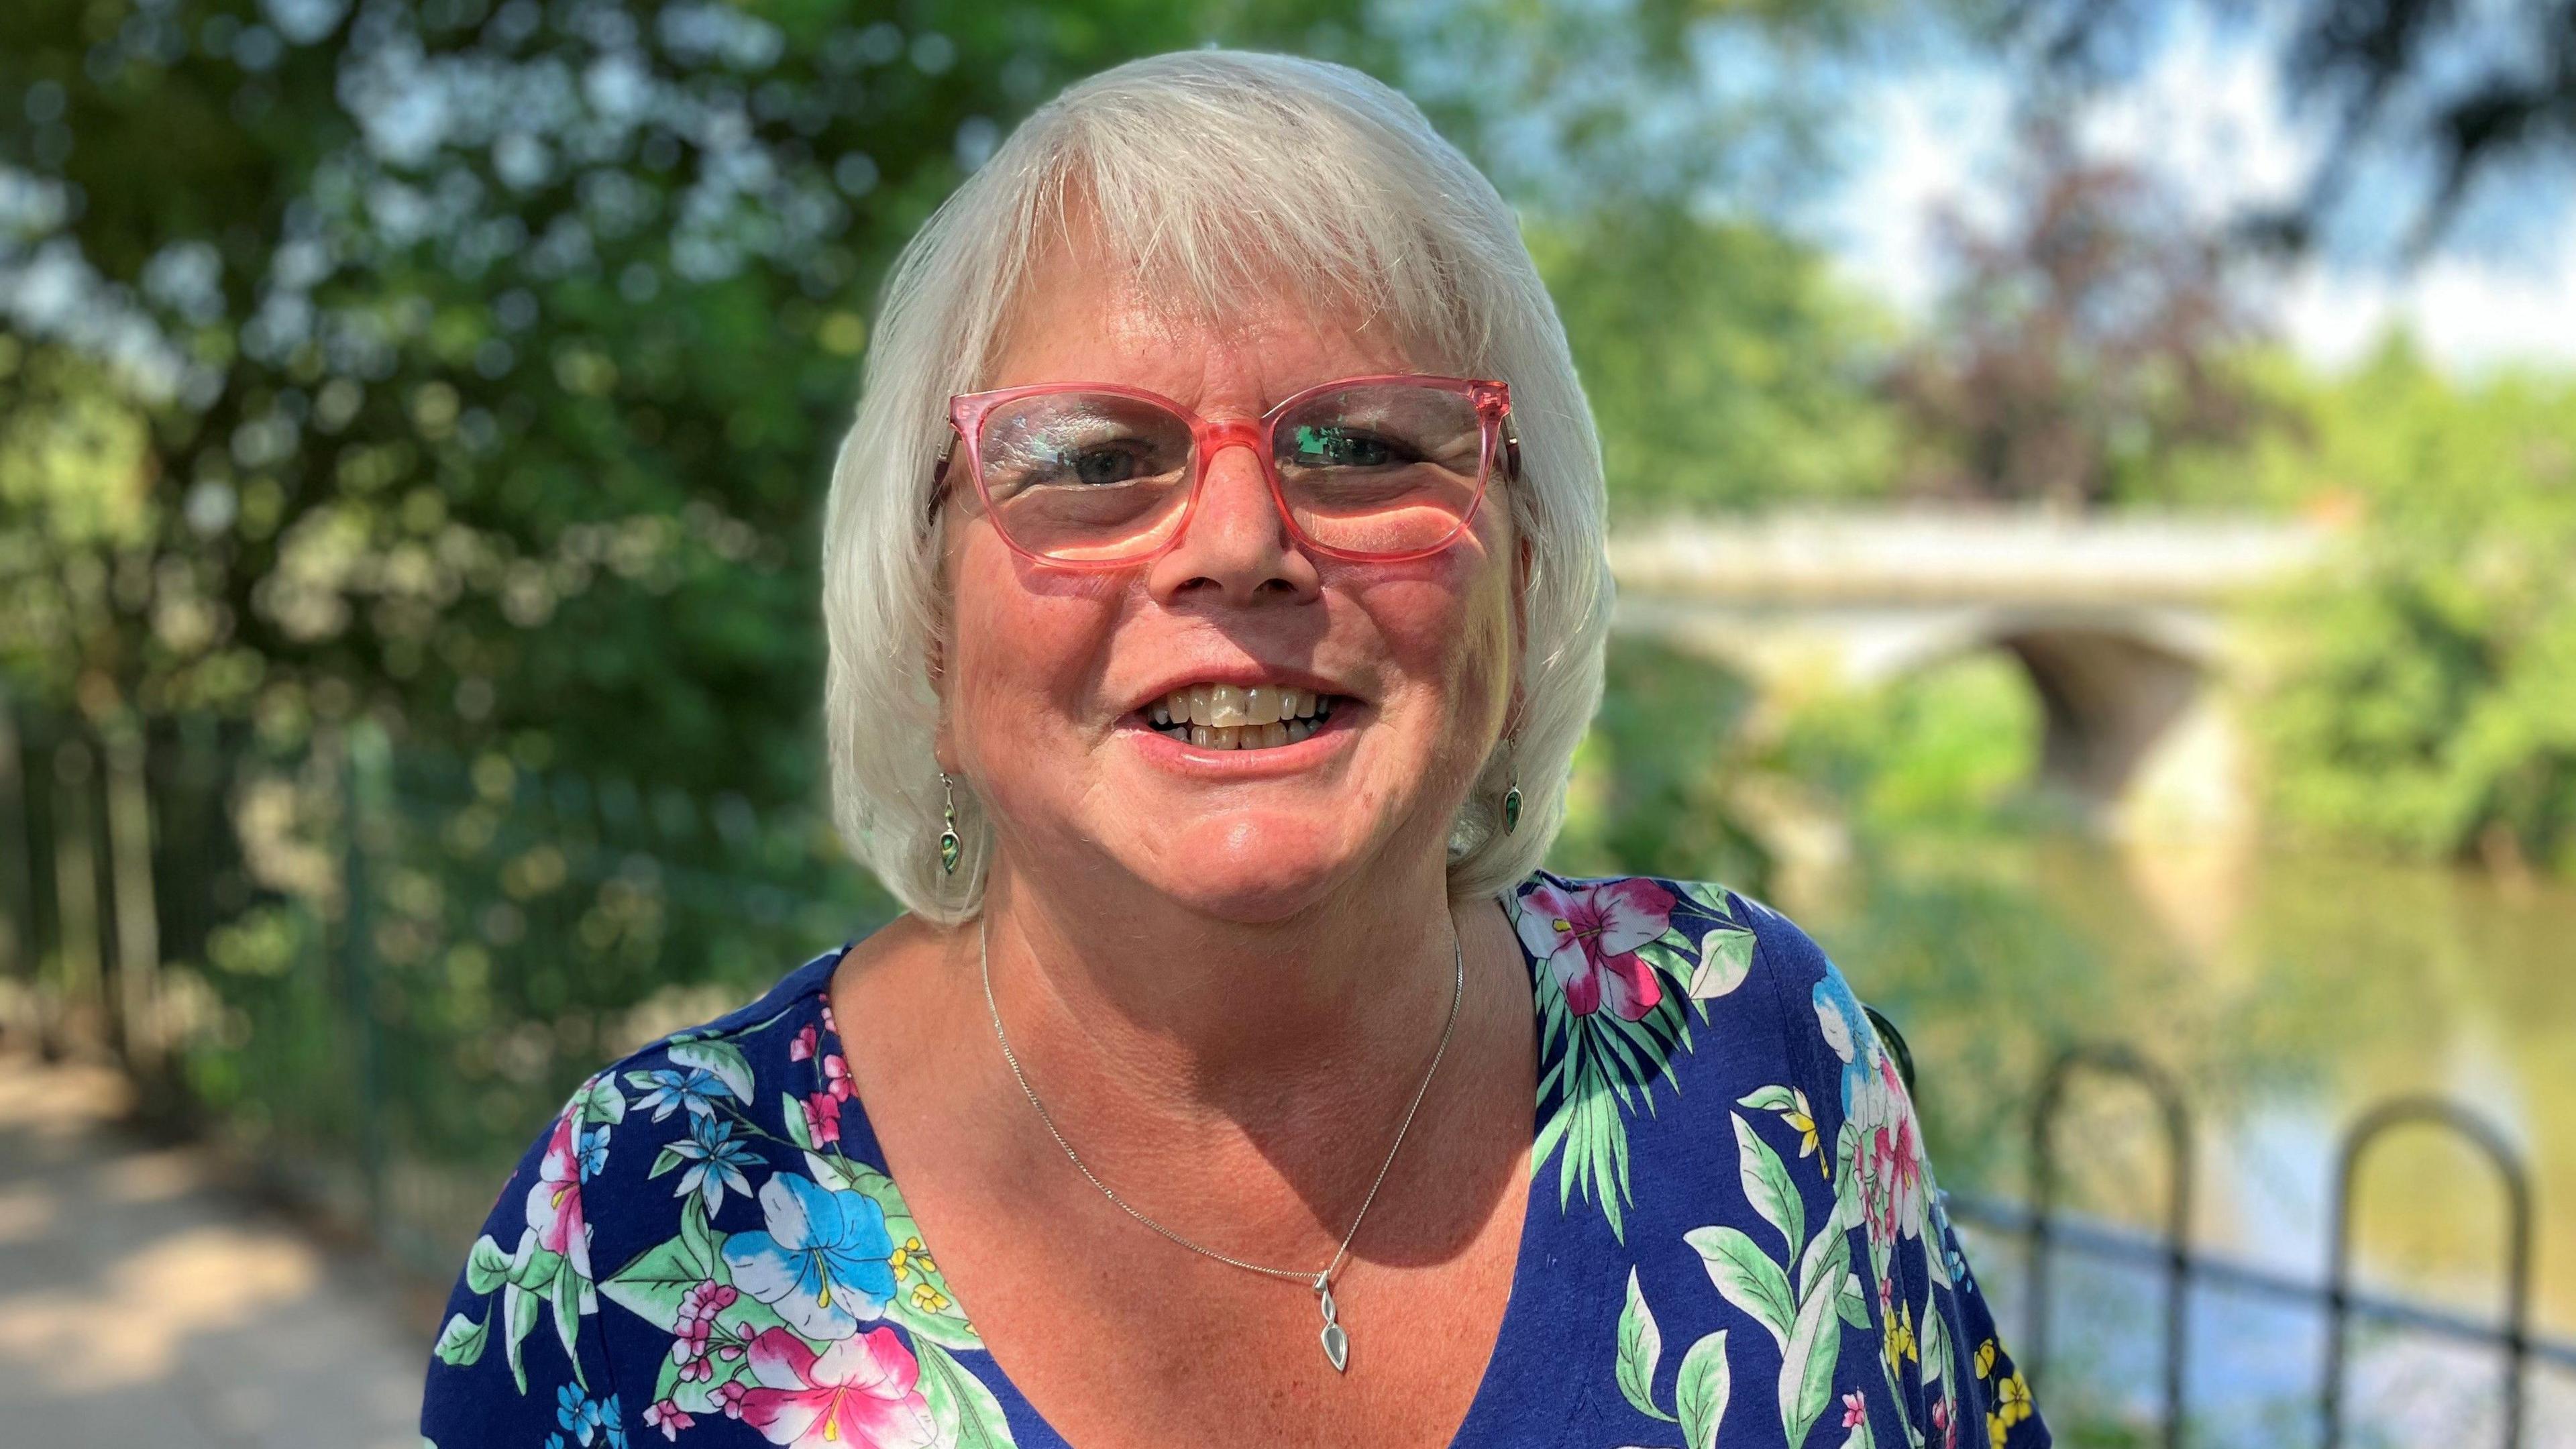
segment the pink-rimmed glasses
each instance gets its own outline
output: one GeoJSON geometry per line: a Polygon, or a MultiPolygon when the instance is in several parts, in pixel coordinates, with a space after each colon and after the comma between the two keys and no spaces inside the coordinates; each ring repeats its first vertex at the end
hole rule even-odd
{"type": "Polygon", "coordinates": [[[949,416],[956,435],[937,466],[942,484],[961,440],[969,474],[999,537],[1017,553],[1055,567],[1122,568],[1156,557],[1183,537],[1216,454],[1241,445],[1261,459],[1275,504],[1295,539],[1319,553],[1354,561],[1400,562],[1434,555],[1469,531],[1499,452],[1515,476],[1520,466],[1507,385],[1498,381],[1419,375],[1378,375],[1337,380],[1299,391],[1256,419],[1208,420],[1160,394],[1110,383],[1054,383],[956,395],[949,416]]]}

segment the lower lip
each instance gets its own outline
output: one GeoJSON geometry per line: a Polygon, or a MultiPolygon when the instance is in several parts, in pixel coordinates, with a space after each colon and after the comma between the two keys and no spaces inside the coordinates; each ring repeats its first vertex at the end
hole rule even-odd
{"type": "Polygon", "coordinates": [[[1120,725],[1121,733],[1133,738],[1146,758],[1157,765],[1197,777],[1236,780],[1286,775],[1309,769],[1345,749],[1355,732],[1364,706],[1348,700],[1338,701],[1320,726],[1307,739],[1277,746],[1251,749],[1217,750],[1194,745],[1162,733],[1137,715],[1130,715],[1120,725]]]}

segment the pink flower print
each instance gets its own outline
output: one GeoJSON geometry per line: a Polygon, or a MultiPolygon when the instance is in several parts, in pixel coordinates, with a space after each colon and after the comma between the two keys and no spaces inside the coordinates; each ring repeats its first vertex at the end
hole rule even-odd
{"type": "Polygon", "coordinates": [[[923,1395],[916,1388],[918,1363],[890,1328],[882,1328],[832,1343],[818,1354],[793,1332],[778,1328],[767,1329],[752,1340],[749,1357],[750,1375],[757,1385],[741,1395],[740,1417],[775,1445],[847,1446],[851,1449],[926,1449],[937,1440],[937,1427],[923,1395]]]}
{"type": "Polygon", "coordinates": [[[720,1405],[727,1418],[738,1419],[743,1417],[742,1404],[749,1387],[736,1378],[717,1385],[711,1396],[720,1405]]]}
{"type": "Polygon", "coordinates": [[[828,1093],[836,1100],[847,1100],[852,1093],[845,1059],[838,1053],[824,1055],[821,1063],[822,1073],[828,1093]]]}
{"type": "Polygon", "coordinates": [[[838,1032],[831,1005],[827,1000],[821,1003],[820,1010],[821,1023],[824,1031],[830,1032],[837,1036],[838,1032]]]}
{"type": "Polygon", "coordinates": [[[709,1281],[696,1284],[685,1295],[674,1331],[673,1360],[678,1366],[678,1377],[685,1382],[712,1378],[715,1357],[729,1360],[740,1357],[742,1350],[729,1342],[718,1347],[712,1357],[708,1348],[716,1314],[739,1299],[738,1289],[709,1281]]]}
{"type": "Polygon", "coordinates": [[[1930,1415],[1931,1424],[1939,1435],[1941,1444],[1947,1449],[1955,1445],[1955,1427],[1952,1416],[1950,1401],[1946,1398],[1935,1398],[1932,1404],[1930,1415]]]}
{"type": "Polygon", "coordinates": [[[1878,1080],[1863,1118],[1863,1137],[1858,1168],[1866,1223],[1874,1245],[1894,1243],[1899,1236],[1919,1237],[1925,1201],[1922,1151],[1914,1116],[1891,1061],[1883,1055],[1878,1064],[1878,1080]]]}
{"type": "Polygon", "coordinates": [[[540,1163],[539,1180],[528,1189],[524,1216],[540,1247],[562,1255],[582,1280],[592,1278],[588,1247],[588,1233],[579,1190],[580,1175],[574,1111],[568,1109],[557,1118],[540,1163]]]}
{"type": "Polygon", "coordinates": [[[809,1023],[800,1029],[790,1044],[788,1053],[790,1061],[801,1061],[810,1059],[817,1054],[818,1032],[814,1024],[809,1023]]]}
{"type": "Polygon", "coordinates": [[[840,1136],[839,1100],[828,1090],[809,1094],[801,1103],[809,1133],[816,1149],[836,1144],[840,1136]]]}
{"type": "Polygon", "coordinates": [[[1629,878],[1588,886],[1567,887],[1546,881],[1522,897],[1517,925],[1524,945],[1534,956],[1543,957],[1574,1015],[1590,1015],[1606,1005],[1617,1017],[1634,1022],[1651,1012],[1662,999],[1664,989],[1655,970],[1634,952],[1666,933],[1675,898],[1649,879],[1629,878]]]}
{"type": "Polygon", "coordinates": [[[693,1427],[695,1422],[692,1416],[679,1409],[674,1401],[666,1399],[647,1406],[642,1417],[647,1427],[660,1429],[668,1441],[675,1441],[679,1430],[693,1427]]]}
{"type": "Polygon", "coordinates": [[[1843,1408],[1842,1425],[1847,1431],[1865,1422],[1867,1418],[1867,1408],[1863,1394],[1857,1390],[1844,1394],[1842,1400],[1843,1408]]]}

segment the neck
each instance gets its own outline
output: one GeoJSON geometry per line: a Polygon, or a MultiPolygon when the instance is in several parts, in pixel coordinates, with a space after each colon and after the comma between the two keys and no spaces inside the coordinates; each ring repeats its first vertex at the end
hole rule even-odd
{"type": "Polygon", "coordinates": [[[1225,1124],[1254,1131],[1353,1112],[1370,1121],[1419,1082],[1451,1006],[1457,940],[1441,861],[1413,871],[1365,871],[1339,892],[1281,920],[1247,923],[1205,915],[1147,888],[1058,881],[999,865],[988,885],[981,931],[997,1002],[1016,1051],[1044,1067],[1044,1095],[1089,1098],[1093,1108],[1215,1128],[1225,1124]]]}

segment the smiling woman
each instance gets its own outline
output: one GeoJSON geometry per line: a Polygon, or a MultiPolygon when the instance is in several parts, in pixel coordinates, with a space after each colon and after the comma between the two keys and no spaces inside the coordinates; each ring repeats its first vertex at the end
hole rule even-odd
{"type": "Polygon", "coordinates": [[[1536,869],[1559,822],[1567,763],[1599,697],[1608,602],[1598,448],[1557,320],[1500,197],[1400,96],[1346,68],[1207,50],[1127,65],[1071,89],[1023,124],[917,235],[894,270],[826,517],[827,721],[839,826],[909,913],[794,970],[758,1002],[603,1068],[532,1147],[463,1270],[431,1369],[422,1432],[436,1445],[621,1443],[641,1426],[708,1445],[1715,1445],[2046,1444],[1933,1190],[1904,1088],[1842,977],[1792,924],[1722,887],[1655,879],[1566,880],[1536,869]]]}

